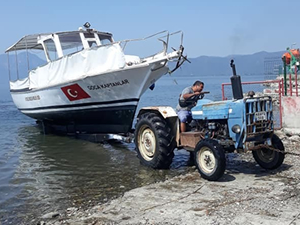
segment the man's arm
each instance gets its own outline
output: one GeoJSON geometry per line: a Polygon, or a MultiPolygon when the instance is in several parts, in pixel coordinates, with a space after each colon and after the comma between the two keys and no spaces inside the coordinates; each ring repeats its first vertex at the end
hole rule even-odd
{"type": "Polygon", "coordinates": [[[208,91],[203,91],[201,92],[197,92],[189,94],[187,93],[188,94],[183,94],[183,97],[185,100],[193,96],[197,96],[211,93],[208,91]]]}
{"type": "Polygon", "coordinates": [[[196,92],[189,94],[190,93],[185,94],[184,93],[182,97],[185,99],[185,100],[193,96],[198,96],[202,93],[198,92],[196,92]]]}

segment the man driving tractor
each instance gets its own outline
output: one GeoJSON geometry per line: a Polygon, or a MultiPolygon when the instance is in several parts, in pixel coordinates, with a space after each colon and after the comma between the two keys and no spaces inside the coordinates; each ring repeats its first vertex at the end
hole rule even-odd
{"type": "Polygon", "coordinates": [[[194,81],[196,82],[192,85],[194,86],[187,87],[183,90],[179,98],[179,103],[176,108],[177,114],[180,121],[180,128],[181,132],[185,132],[186,130],[186,124],[187,122],[191,122],[192,118],[191,108],[192,109],[195,105],[196,107],[197,101],[198,99],[203,97],[202,91],[204,87],[204,83],[200,81],[194,81]]]}

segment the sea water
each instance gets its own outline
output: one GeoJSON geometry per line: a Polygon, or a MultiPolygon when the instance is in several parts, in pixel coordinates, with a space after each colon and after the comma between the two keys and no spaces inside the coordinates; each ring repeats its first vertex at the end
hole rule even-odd
{"type": "MultiPolygon", "coordinates": [[[[42,215],[52,212],[65,210],[70,207],[86,207],[99,203],[108,201],[121,195],[128,190],[148,184],[164,180],[168,177],[172,177],[193,170],[189,163],[189,153],[184,150],[176,151],[170,170],[156,170],[140,165],[136,155],[134,143],[128,144],[117,142],[98,144],[65,136],[49,135],[44,135],[36,125],[34,120],[25,116],[17,110],[12,101],[8,100],[0,102],[0,195],[0,224],[32,224],[37,223],[42,215]]],[[[211,91],[205,98],[216,100],[221,100],[221,83],[230,81],[229,76],[186,76],[174,77],[166,75],[157,82],[153,91],[149,90],[142,96],[138,107],[161,105],[168,105],[175,108],[178,102],[179,93],[186,87],[190,86],[198,79],[205,83],[204,91],[211,91]]],[[[263,76],[249,76],[241,78],[244,81],[263,80],[263,76]]],[[[262,85],[257,85],[255,89],[262,89],[262,85]]],[[[231,93],[229,88],[225,94],[231,93]]]]}

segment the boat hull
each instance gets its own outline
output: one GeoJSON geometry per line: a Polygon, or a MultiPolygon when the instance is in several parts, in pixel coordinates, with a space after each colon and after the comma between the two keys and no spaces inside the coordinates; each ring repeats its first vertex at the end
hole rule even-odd
{"type": "Polygon", "coordinates": [[[143,93],[164,74],[168,71],[168,67],[162,66],[161,62],[148,64],[123,70],[87,77],[83,79],[55,86],[37,90],[11,90],[11,94],[14,102],[18,109],[23,113],[28,116],[43,122],[43,124],[50,125],[53,127],[59,126],[62,131],[70,133],[80,132],[89,133],[124,133],[129,132],[132,128],[135,112],[140,98],[143,93]]]}
{"type": "Polygon", "coordinates": [[[132,123],[135,113],[136,109],[136,105],[123,105],[125,106],[101,107],[86,109],[74,109],[62,110],[58,112],[50,112],[42,114],[30,114],[44,123],[43,124],[54,131],[66,133],[125,133],[129,132],[132,128],[132,123]]]}

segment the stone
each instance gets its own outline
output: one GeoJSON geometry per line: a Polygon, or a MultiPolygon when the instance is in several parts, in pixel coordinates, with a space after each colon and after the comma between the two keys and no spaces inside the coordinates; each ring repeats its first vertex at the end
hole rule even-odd
{"type": "Polygon", "coordinates": [[[300,137],[298,135],[294,135],[289,138],[292,142],[299,142],[300,141],[300,137]]]}
{"type": "Polygon", "coordinates": [[[42,216],[41,218],[44,219],[49,219],[54,218],[60,215],[58,212],[51,212],[49,213],[48,213],[42,216]]]}

